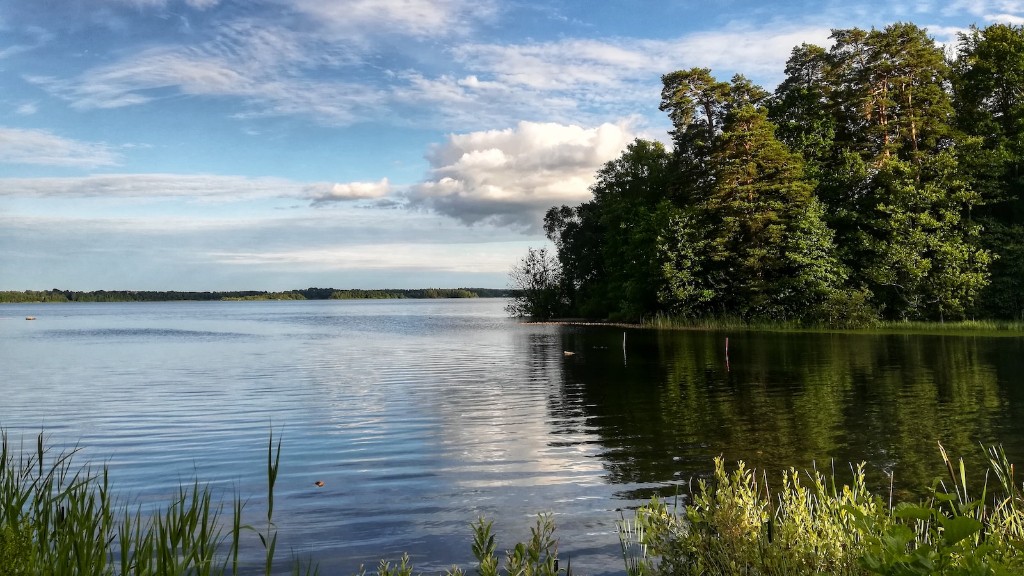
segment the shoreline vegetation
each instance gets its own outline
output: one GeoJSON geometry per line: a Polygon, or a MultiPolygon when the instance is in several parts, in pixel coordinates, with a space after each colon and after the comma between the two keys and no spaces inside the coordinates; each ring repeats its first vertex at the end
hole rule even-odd
{"type": "MultiPolygon", "coordinates": [[[[721,458],[714,459],[712,473],[682,486],[673,506],[656,499],[608,524],[617,527],[626,576],[880,575],[946,575],[983,576],[1021,573],[1024,568],[1024,490],[1001,447],[987,448],[988,470],[967,472],[962,459],[953,461],[941,445],[937,446],[949,477],[935,479],[923,500],[894,502],[891,490],[876,491],[865,482],[864,464],[850,466],[851,481],[842,484],[833,466],[831,472],[789,469],[771,477],[765,471],[748,469],[741,460],[729,471],[721,458]]],[[[286,563],[275,559],[277,532],[274,522],[274,489],[280,465],[281,439],[271,432],[267,446],[267,490],[265,511],[250,524],[243,521],[245,502],[236,494],[229,505],[214,501],[211,490],[195,480],[180,487],[177,496],[163,508],[146,509],[112,490],[108,467],[81,466],[73,461],[80,448],[54,453],[41,432],[34,444],[13,446],[6,432],[0,429],[0,574],[23,576],[42,574],[123,575],[279,573],[286,563]]],[[[482,576],[572,576],[571,558],[560,568],[555,523],[549,514],[539,513],[528,540],[513,545],[501,556],[491,522],[482,518],[471,524],[472,541],[467,543],[476,561],[473,571],[482,576]]],[[[410,576],[416,572],[411,557],[403,555],[396,564],[382,558],[375,571],[378,576],[410,576]]],[[[315,558],[293,557],[287,563],[290,574],[311,576],[321,573],[315,558]]],[[[464,576],[470,572],[453,565],[444,576],[464,576]]],[[[356,576],[366,576],[363,567],[352,567],[356,576]]]]}
{"type": "Polygon", "coordinates": [[[908,334],[931,335],[986,335],[1017,336],[1024,335],[1024,322],[1007,320],[966,320],[939,322],[935,321],[877,321],[869,325],[852,327],[777,321],[747,321],[741,318],[691,318],[656,315],[637,322],[604,321],[581,318],[553,318],[546,320],[526,320],[527,324],[571,326],[602,327],[649,330],[740,331],[763,332],[819,333],[865,334],[908,334]]]}
{"type": "Polygon", "coordinates": [[[504,298],[513,296],[518,292],[510,289],[472,288],[379,289],[311,288],[278,292],[254,291],[150,291],[116,290],[80,291],[55,289],[44,291],[27,290],[23,291],[0,291],[0,303],[52,303],[75,302],[153,302],[176,301],[241,301],[264,300],[395,299],[489,298],[504,298]]]}
{"type": "Polygon", "coordinates": [[[668,115],[671,145],[640,138],[597,171],[586,203],[549,207],[543,220],[549,247],[530,248],[510,273],[511,285],[524,290],[508,308],[510,315],[536,318],[581,317],[633,322],[660,314],[698,324],[704,317],[741,318],[745,324],[770,323],[848,328],[873,327],[883,322],[943,322],[976,318],[1024,321],[1024,98],[1024,26],[999,24],[959,32],[955,52],[947,52],[921,26],[899,21],[880,29],[833,29],[828,46],[802,44],[793,48],[777,87],[769,91],[739,74],[726,81],[707,68],[680,69],[663,74],[659,109],[668,115]]]}

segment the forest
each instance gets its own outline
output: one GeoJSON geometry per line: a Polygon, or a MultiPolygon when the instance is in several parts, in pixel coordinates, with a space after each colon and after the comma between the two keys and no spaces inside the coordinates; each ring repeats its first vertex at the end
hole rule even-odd
{"type": "Polygon", "coordinates": [[[853,326],[884,320],[1023,319],[1024,311],[1024,27],[999,24],[962,32],[955,47],[944,48],[913,23],[896,23],[881,29],[833,29],[830,49],[804,43],[791,51],[781,83],[771,93],[739,74],[724,82],[702,67],[665,73],[660,106],[671,122],[671,151],[660,142],[638,139],[597,173],[590,202],[549,208],[543,227],[555,250],[533,249],[512,269],[511,284],[526,290],[508,308],[513,315],[540,317],[580,317],[631,320],[658,315],[686,318],[716,317],[853,326]]]}

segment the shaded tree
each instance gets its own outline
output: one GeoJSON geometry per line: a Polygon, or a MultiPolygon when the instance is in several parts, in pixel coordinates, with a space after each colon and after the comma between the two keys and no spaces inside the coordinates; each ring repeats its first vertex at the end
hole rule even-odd
{"type": "Polygon", "coordinates": [[[538,320],[545,320],[562,314],[566,306],[560,290],[561,272],[557,258],[545,248],[536,249],[530,248],[525,256],[511,270],[509,274],[510,286],[518,292],[510,300],[506,307],[506,312],[515,317],[528,317],[538,320]]]}

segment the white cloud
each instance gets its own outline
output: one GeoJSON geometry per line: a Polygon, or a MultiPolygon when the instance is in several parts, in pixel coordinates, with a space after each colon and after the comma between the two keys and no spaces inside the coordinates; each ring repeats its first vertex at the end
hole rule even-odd
{"type": "Polygon", "coordinates": [[[71,80],[29,75],[26,79],[69,101],[78,109],[105,109],[144,104],[172,91],[185,95],[239,98],[246,104],[239,117],[306,114],[325,124],[346,124],[373,116],[383,99],[379,91],[366,85],[335,80],[322,80],[306,72],[312,69],[322,70],[346,66],[357,61],[342,45],[321,42],[293,30],[244,22],[236,22],[221,29],[217,39],[191,46],[154,47],[110,64],[89,69],[71,80]]]}
{"type": "Polygon", "coordinates": [[[310,185],[279,178],[254,178],[238,176],[163,174],[103,174],[78,177],[9,178],[0,179],[0,197],[121,198],[164,198],[179,197],[230,200],[276,197],[304,197],[310,185]]]}
{"type": "Polygon", "coordinates": [[[671,61],[686,62],[685,66],[675,66],[664,71],[697,66],[710,68],[714,71],[728,70],[733,73],[741,73],[770,89],[783,78],[785,65],[793,49],[803,43],[815,44],[826,47],[831,45],[829,28],[822,26],[803,27],[737,27],[729,30],[694,34],[671,43],[665,47],[671,61]]]}
{"type": "Polygon", "coordinates": [[[515,45],[469,44],[457,47],[453,54],[469,68],[494,78],[503,85],[550,91],[566,91],[585,90],[600,93],[610,88],[627,88],[636,81],[658,82],[662,74],[678,69],[702,67],[743,73],[756,79],[771,78],[780,75],[793,48],[803,43],[829,44],[830,29],[824,26],[754,27],[734,26],[727,30],[697,33],[670,40],[651,40],[628,38],[609,40],[571,39],[554,42],[515,45]]]}
{"type": "Polygon", "coordinates": [[[944,13],[950,16],[954,16],[965,13],[976,16],[985,16],[986,14],[1005,13],[1014,13],[1019,14],[1024,13],[1024,1],[1018,0],[952,0],[945,5],[944,13]]]}
{"type": "MultiPolygon", "coordinates": [[[[160,7],[164,7],[172,3],[172,0],[116,0],[117,2],[134,6],[139,8],[160,7]]],[[[184,0],[184,3],[193,8],[203,10],[210,8],[219,4],[220,0],[184,0]]]]}
{"type": "Polygon", "coordinates": [[[1020,14],[1012,14],[1002,13],[1000,14],[989,14],[985,16],[985,19],[992,22],[1008,24],[1018,26],[1024,25],[1024,15],[1020,14]]]}
{"type": "Polygon", "coordinates": [[[431,113],[451,126],[476,128],[525,120],[593,124],[633,114],[656,115],[663,74],[680,68],[707,67],[724,80],[739,72],[770,89],[783,77],[785,63],[794,47],[806,42],[829,46],[830,29],[825,26],[789,26],[733,27],[724,31],[699,33],[666,40],[628,38],[596,39],[565,39],[556,41],[513,44],[466,43],[452,48],[452,55],[467,73],[430,76],[416,70],[399,73],[391,92],[395,102],[415,106],[431,105],[431,113]]]}
{"type": "Polygon", "coordinates": [[[405,272],[426,271],[453,273],[507,273],[511,263],[521,256],[523,249],[521,242],[492,243],[488,244],[473,243],[439,244],[417,242],[331,245],[317,248],[280,251],[243,252],[213,252],[210,257],[222,265],[273,267],[306,268],[321,270],[397,270],[405,272]]]}
{"type": "Polygon", "coordinates": [[[31,102],[25,103],[18,106],[15,111],[18,115],[27,116],[36,114],[38,111],[38,104],[31,102]]]}
{"type": "Polygon", "coordinates": [[[107,145],[100,143],[88,143],[64,138],[47,131],[0,127],[0,163],[11,164],[22,164],[89,168],[118,165],[121,159],[107,145]]]}
{"type": "Polygon", "coordinates": [[[327,184],[318,184],[307,187],[306,191],[315,206],[334,202],[381,198],[385,196],[392,190],[387,177],[377,182],[358,182],[327,184]]]}
{"type": "Polygon", "coordinates": [[[467,223],[490,222],[534,230],[539,228],[542,213],[550,206],[563,203],[577,203],[588,200],[595,173],[604,163],[617,157],[633,138],[631,128],[625,124],[603,124],[595,128],[549,123],[520,122],[515,128],[450,135],[446,143],[434,148],[427,156],[433,168],[431,178],[411,188],[407,196],[414,205],[424,206],[467,223]]]}

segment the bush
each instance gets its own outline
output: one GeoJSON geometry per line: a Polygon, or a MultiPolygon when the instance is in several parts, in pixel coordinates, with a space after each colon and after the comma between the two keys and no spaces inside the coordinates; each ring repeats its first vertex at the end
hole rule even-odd
{"type": "Polygon", "coordinates": [[[657,576],[865,575],[908,576],[947,575],[980,576],[1024,573],[1024,496],[1013,478],[1013,469],[1000,448],[989,449],[990,472],[999,482],[993,491],[986,484],[979,499],[969,498],[963,460],[956,466],[939,446],[950,474],[951,492],[938,480],[926,502],[890,505],[865,487],[863,466],[854,468],[852,484],[839,487],[833,474],[830,478],[816,471],[801,473],[791,469],[782,476],[779,492],[773,497],[766,476],[759,481],[754,471],[747,470],[742,462],[729,474],[721,459],[716,459],[713,479],[699,481],[691,502],[682,512],[656,500],[637,510],[635,520],[620,522],[620,538],[629,576],[657,576]]]}

